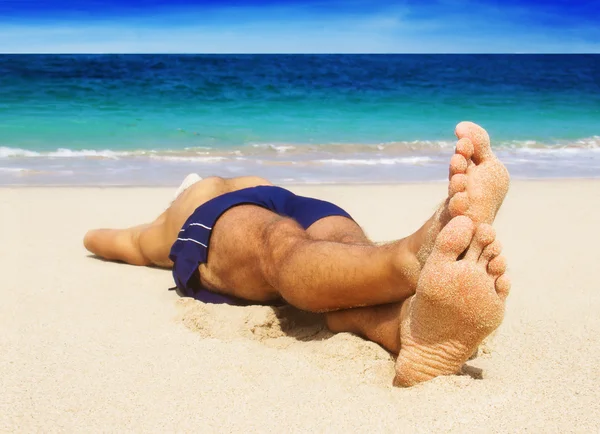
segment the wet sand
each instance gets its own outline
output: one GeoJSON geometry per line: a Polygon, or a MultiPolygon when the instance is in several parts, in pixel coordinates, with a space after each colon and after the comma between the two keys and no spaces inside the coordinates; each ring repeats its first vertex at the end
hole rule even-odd
{"type": "MultiPolygon", "coordinates": [[[[324,329],[321,317],[285,308],[215,306],[180,298],[167,288],[174,286],[169,271],[109,263],[89,257],[80,241],[88,227],[121,227],[149,220],[161,211],[175,189],[111,188],[0,188],[0,262],[2,269],[0,297],[0,432],[97,432],[101,431],[186,432],[400,432],[597,432],[600,428],[600,265],[600,181],[515,181],[494,226],[503,244],[513,285],[503,326],[481,347],[478,357],[468,362],[461,376],[443,377],[410,389],[392,388],[393,360],[381,347],[348,334],[331,335],[324,329]]],[[[426,219],[445,195],[446,183],[427,184],[293,187],[296,192],[334,201],[348,210],[375,241],[389,240],[407,235],[426,219]]]]}

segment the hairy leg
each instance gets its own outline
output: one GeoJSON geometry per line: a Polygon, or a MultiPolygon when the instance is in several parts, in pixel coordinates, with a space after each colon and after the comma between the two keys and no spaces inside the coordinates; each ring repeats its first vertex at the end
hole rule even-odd
{"type": "MultiPolygon", "coordinates": [[[[240,205],[224,213],[213,227],[207,264],[200,264],[200,274],[203,286],[224,293],[250,300],[263,302],[281,298],[302,309],[319,312],[343,308],[386,303],[410,295],[419,265],[415,257],[395,245],[377,246],[370,243],[353,244],[310,238],[314,230],[304,231],[294,220],[281,217],[265,209],[252,205],[240,205]]],[[[356,225],[344,217],[329,217],[320,223],[325,224],[328,219],[342,219],[356,225]]]]}
{"type": "Polygon", "coordinates": [[[330,312],[325,314],[327,327],[334,333],[346,332],[355,334],[378,344],[393,354],[398,354],[400,347],[400,335],[399,330],[402,302],[348,309],[330,312]]]}
{"type": "Polygon", "coordinates": [[[152,222],[125,229],[97,229],[88,231],[84,238],[84,245],[87,250],[96,255],[105,259],[125,262],[133,265],[171,267],[172,263],[168,257],[170,250],[182,225],[196,208],[211,199],[227,192],[260,185],[271,185],[269,181],[258,177],[248,176],[229,179],[214,177],[205,178],[187,189],[175,199],[168,209],[152,222]]]}
{"type": "Polygon", "coordinates": [[[508,172],[493,154],[487,133],[473,123],[460,123],[456,130],[458,141],[455,154],[450,163],[450,180],[447,200],[422,227],[408,237],[385,245],[375,246],[361,240],[348,243],[343,234],[316,237],[304,231],[290,219],[279,218],[268,211],[237,207],[225,213],[213,228],[208,264],[201,266],[203,283],[212,289],[255,301],[266,301],[278,296],[303,309],[319,312],[400,302],[414,294],[421,270],[431,251],[438,234],[454,215],[466,214],[477,223],[493,221],[508,189],[508,172]]]}
{"type": "MultiPolygon", "coordinates": [[[[391,352],[397,354],[399,350],[399,319],[402,302],[372,306],[360,307],[327,312],[325,315],[327,327],[334,333],[347,332],[356,334],[379,344],[391,352]]],[[[359,226],[350,220],[338,217],[330,217],[316,222],[306,230],[312,239],[326,240],[358,245],[374,245],[359,226]]]]}
{"type": "MultiPolygon", "coordinates": [[[[484,129],[470,122],[461,122],[456,128],[455,132],[458,139],[455,154],[450,163],[449,178],[450,182],[448,198],[422,227],[406,239],[404,244],[418,259],[421,266],[427,261],[439,232],[454,216],[467,215],[476,223],[492,223],[508,189],[509,177],[505,167],[494,155],[491,149],[489,137],[484,129]]],[[[404,300],[384,305],[341,310],[326,314],[327,325],[332,332],[351,332],[367,338],[380,344],[393,353],[398,353],[400,348],[400,336],[399,331],[401,306],[404,300]]],[[[362,231],[353,231],[351,227],[344,230],[347,232],[344,242],[363,244],[367,238],[362,231]]],[[[321,234],[323,239],[337,240],[339,236],[334,227],[328,227],[328,232],[321,234]]]]}

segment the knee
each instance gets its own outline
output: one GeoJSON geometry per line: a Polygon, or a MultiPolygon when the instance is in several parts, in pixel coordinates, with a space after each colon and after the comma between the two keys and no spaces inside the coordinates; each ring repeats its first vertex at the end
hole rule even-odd
{"type": "Polygon", "coordinates": [[[246,183],[250,186],[259,186],[264,185],[269,186],[273,185],[271,182],[264,178],[259,177],[255,176],[247,176],[249,177],[245,177],[245,179],[246,183]]]}
{"type": "Polygon", "coordinates": [[[216,176],[212,176],[201,179],[202,180],[194,184],[189,190],[194,192],[195,197],[204,201],[211,199],[224,193],[228,191],[226,179],[216,176]]]}
{"type": "Polygon", "coordinates": [[[94,253],[96,242],[96,237],[98,230],[89,230],[84,236],[83,240],[83,244],[86,250],[87,250],[92,253],[94,253]]]}
{"type": "Polygon", "coordinates": [[[255,176],[242,176],[244,177],[233,178],[226,181],[228,185],[231,190],[238,190],[252,187],[261,186],[267,186],[274,185],[267,180],[263,178],[255,176]]]}
{"type": "Polygon", "coordinates": [[[271,223],[265,230],[263,238],[264,251],[261,257],[261,269],[266,281],[290,304],[300,309],[315,312],[322,312],[324,308],[322,301],[318,296],[317,283],[312,281],[316,276],[310,276],[305,273],[300,273],[298,267],[303,267],[302,258],[306,250],[312,242],[304,231],[294,220],[281,218],[271,223]]]}
{"type": "Polygon", "coordinates": [[[268,277],[277,277],[283,266],[289,261],[298,249],[300,244],[307,239],[305,232],[294,220],[277,216],[264,228],[262,236],[262,243],[263,251],[261,256],[263,259],[261,266],[268,277]]]}
{"type": "Polygon", "coordinates": [[[262,249],[260,265],[263,273],[273,286],[277,288],[280,280],[283,268],[290,260],[299,246],[306,238],[303,230],[295,221],[286,218],[278,217],[265,226],[261,239],[262,249]]]}
{"type": "Polygon", "coordinates": [[[202,184],[204,189],[218,191],[216,192],[223,190],[226,180],[223,178],[216,176],[211,176],[209,177],[203,178],[201,182],[202,184]]]}

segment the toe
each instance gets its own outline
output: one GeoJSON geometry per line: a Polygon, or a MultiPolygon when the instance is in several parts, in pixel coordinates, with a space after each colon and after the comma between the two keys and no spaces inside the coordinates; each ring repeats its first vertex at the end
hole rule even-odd
{"type": "Polygon", "coordinates": [[[506,299],[510,291],[510,287],[511,287],[510,281],[506,274],[504,274],[497,278],[495,285],[496,291],[496,292],[501,299],[504,300],[506,299]]]}
{"type": "Polygon", "coordinates": [[[452,219],[437,236],[431,256],[435,258],[455,261],[465,250],[470,244],[474,234],[475,226],[471,219],[465,216],[459,216],[452,219]]]}
{"type": "Polygon", "coordinates": [[[472,160],[477,164],[484,159],[491,155],[491,151],[489,135],[483,128],[476,124],[471,122],[461,122],[456,126],[455,133],[458,139],[468,138],[472,142],[474,150],[472,160]]]}
{"type": "Polygon", "coordinates": [[[506,260],[504,256],[497,256],[488,263],[487,269],[488,273],[493,276],[497,277],[502,275],[506,272],[507,264],[506,260]]]}
{"type": "Polygon", "coordinates": [[[450,200],[448,205],[448,209],[450,213],[452,217],[464,215],[467,211],[469,207],[469,200],[468,196],[466,192],[460,192],[453,195],[450,200]]]}
{"type": "Polygon", "coordinates": [[[467,170],[468,163],[464,156],[458,154],[454,154],[451,159],[449,171],[450,177],[454,176],[456,174],[465,174],[467,170]]]}
{"type": "Polygon", "coordinates": [[[482,263],[485,267],[493,259],[500,255],[502,248],[500,241],[496,239],[484,249],[479,259],[480,263],[482,263]]]}
{"type": "Polygon", "coordinates": [[[485,224],[480,224],[476,229],[475,234],[471,243],[467,251],[464,259],[468,261],[477,262],[485,248],[493,242],[495,238],[495,232],[493,228],[489,225],[485,224]]]}
{"type": "Polygon", "coordinates": [[[456,174],[451,177],[449,185],[449,193],[448,191],[450,197],[454,196],[457,193],[465,191],[467,186],[467,176],[464,174],[456,174]]]}
{"type": "Polygon", "coordinates": [[[465,137],[459,139],[456,145],[456,153],[461,155],[467,160],[471,159],[474,152],[474,146],[470,139],[465,137]]]}

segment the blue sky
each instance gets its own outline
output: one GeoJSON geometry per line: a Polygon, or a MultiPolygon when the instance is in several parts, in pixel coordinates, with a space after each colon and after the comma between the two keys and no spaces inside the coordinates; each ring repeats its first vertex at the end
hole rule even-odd
{"type": "Polygon", "coordinates": [[[0,52],[7,53],[297,53],[558,53],[584,52],[600,53],[600,1],[562,0],[540,2],[529,0],[395,0],[311,0],[301,1],[249,0],[244,1],[132,0],[0,0],[0,52]]]}

